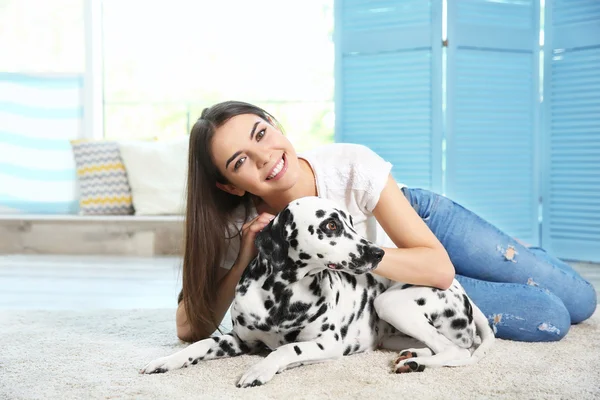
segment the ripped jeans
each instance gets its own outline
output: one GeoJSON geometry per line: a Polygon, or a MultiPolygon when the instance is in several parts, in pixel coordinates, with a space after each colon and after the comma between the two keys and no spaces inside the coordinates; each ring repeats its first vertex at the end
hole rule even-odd
{"type": "Polygon", "coordinates": [[[540,248],[526,247],[467,209],[445,197],[423,189],[402,188],[403,192],[413,207],[445,247],[456,270],[456,278],[463,286],[468,295],[487,317],[498,338],[530,342],[557,341],[567,334],[571,325],[586,320],[595,312],[597,299],[594,288],[566,263],[550,255],[540,248]]]}

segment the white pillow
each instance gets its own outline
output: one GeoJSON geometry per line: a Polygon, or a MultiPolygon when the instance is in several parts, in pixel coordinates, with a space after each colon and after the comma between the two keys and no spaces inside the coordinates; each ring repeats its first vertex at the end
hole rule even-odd
{"type": "Polygon", "coordinates": [[[185,136],[174,139],[151,141],[128,141],[119,143],[122,158],[126,169],[132,193],[132,200],[136,215],[164,215],[183,214],[185,202],[185,191],[187,175],[188,148],[189,138],[185,136]]]}

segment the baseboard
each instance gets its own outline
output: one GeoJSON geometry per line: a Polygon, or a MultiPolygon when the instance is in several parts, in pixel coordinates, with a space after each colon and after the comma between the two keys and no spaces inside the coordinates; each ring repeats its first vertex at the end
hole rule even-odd
{"type": "Polygon", "coordinates": [[[184,219],[177,217],[129,218],[106,218],[102,217],[72,218],[18,218],[0,218],[0,254],[53,254],[76,255],[120,255],[137,256],[182,255],[184,219]]]}

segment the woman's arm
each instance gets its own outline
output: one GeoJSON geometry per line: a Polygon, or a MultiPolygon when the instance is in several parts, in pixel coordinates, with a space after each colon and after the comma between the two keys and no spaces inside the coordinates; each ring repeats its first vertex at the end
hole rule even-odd
{"type": "Polygon", "coordinates": [[[373,272],[389,279],[401,282],[447,289],[452,283],[455,273],[454,267],[444,247],[419,216],[412,207],[391,175],[390,175],[373,213],[379,223],[398,248],[384,248],[385,255],[381,263],[373,272]]]}
{"type": "MultiPolygon", "coordinates": [[[[219,285],[217,291],[217,297],[214,304],[215,310],[215,317],[217,321],[222,321],[233,300],[235,292],[235,288],[246,266],[240,267],[237,262],[228,270],[224,268],[219,268],[218,273],[219,285]]],[[[192,342],[194,338],[192,336],[191,328],[188,322],[184,302],[180,293],[178,308],[176,314],[177,337],[181,340],[187,342],[192,342]]],[[[211,324],[207,324],[201,328],[200,336],[200,340],[208,337],[217,329],[217,325],[211,324]]]]}

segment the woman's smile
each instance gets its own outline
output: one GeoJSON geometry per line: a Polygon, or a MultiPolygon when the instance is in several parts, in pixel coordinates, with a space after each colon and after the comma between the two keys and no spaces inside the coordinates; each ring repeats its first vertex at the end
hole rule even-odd
{"type": "Polygon", "coordinates": [[[266,179],[268,181],[275,181],[281,179],[284,175],[287,170],[288,165],[287,160],[286,154],[284,153],[282,157],[272,169],[266,179]]]}

